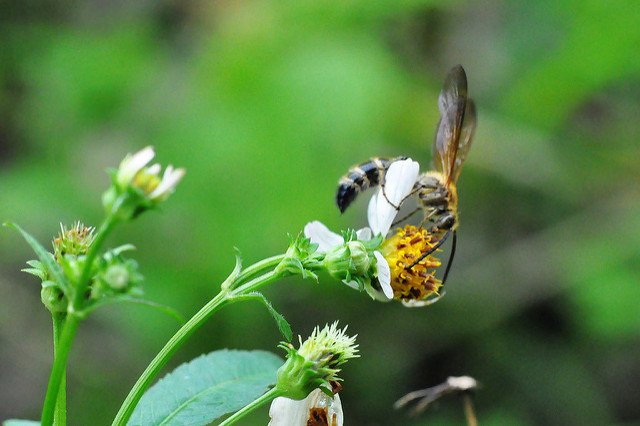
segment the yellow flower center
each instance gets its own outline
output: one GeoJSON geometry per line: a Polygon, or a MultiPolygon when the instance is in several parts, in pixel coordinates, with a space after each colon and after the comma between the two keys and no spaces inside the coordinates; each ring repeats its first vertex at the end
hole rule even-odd
{"type": "Polygon", "coordinates": [[[161,180],[157,174],[152,174],[147,172],[145,168],[136,174],[132,182],[133,186],[142,190],[145,194],[149,194],[154,191],[159,184],[160,184],[161,180]]]}
{"type": "Polygon", "coordinates": [[[390,266],[391,274],[391,286],[394,292],[394,298],[401,300],[422,300],[434,294],[438,295],[438,291],[442,284],[440,280],[435,277],[436,270],[441,264],[440,260],[431,253],[408,270],[407,267],[429,250],[438,242],[438,238],[428,232],[425,228],[408,225],[403,228],[399,228],[396,234],[384,241],[381,251],[390,266]]]}

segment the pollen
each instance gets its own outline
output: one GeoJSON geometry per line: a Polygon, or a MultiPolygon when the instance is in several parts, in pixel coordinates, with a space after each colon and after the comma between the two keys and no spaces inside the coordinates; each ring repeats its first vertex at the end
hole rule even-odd
{"type": "Polygon", "coordinates": [[[384,242],[381,250],[390,267],[391,275],[391,286],[396,300],[423,300],[432,295],[437,295],[442,283],[435,276],[437,268],[441,266],[440,260],[434,256],[435,252],[427,256],[411,268],[407,269],[413,262],[434,246],[439,239],[424,228],[408,225],[403,228],[399,228],[396,234],[389,238],[384,242]]]}
{"type": "Polygon", "coordinates": [[[145,194],[149,194],[159,186],[161,180],[156,173],[150,173],[146,170],[142,170],[137,173],[132,182],[133,186],[142,190],[145,194]]]}

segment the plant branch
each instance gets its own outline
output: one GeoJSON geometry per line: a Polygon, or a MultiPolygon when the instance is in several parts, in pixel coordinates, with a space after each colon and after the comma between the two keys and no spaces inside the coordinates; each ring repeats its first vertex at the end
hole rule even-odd
{"type": "Polygon", "coordinates": [[[61,331],[44,401],[41,422],[41,426],[49,426],[53,424],[55,415],[59,391],[65,378],[67,359],[81,319],[81,312],[85,294],[90,281],[93,262],[106,238],[113,228],[117,221],[113,215],[109,215],[103,222],[87,254],[82,272],[78,281],[75,286],[73,296],[70,301],[67,317],[61,331]]]}
{"type": "MultiPolygon", "coordinates": [[[[63,373],[58,392],[54,415],[54,425],[59,426],[66,426],[66,368],[63,373]]],[[[54,360],[58,353],[59,342],[65,321],[66,313],[52,313],[53,327],[53,348],[54,360]]]]}

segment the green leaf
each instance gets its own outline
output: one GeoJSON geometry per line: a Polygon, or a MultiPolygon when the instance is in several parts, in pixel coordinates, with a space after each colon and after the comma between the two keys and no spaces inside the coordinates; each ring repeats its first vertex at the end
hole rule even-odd
{"type": "Polygon", "coordinates": [[[43,281],[46,280],[46,274],[42,269],[30,268],[23,268],[25,269],[21,269],[21,271],[35,276],[39,278],[43,281]]]}
{"type": "Polygon", "coordinates": [[[199,357],[180,366],[163,378],[146,392],[133,414],[128,425],[133,426],[156,425],[206,425],[226,414],[237,411],[263,394],[276,381],[276,371],[284,363],[279,357],[269,352],[256,351],[220,350],[199,357]]]}
{"type": "Polygon", "coordinates": [[[53,257],[37,240],[15,223],[4,223],[4,226],[12,228],[18,231],[35,252],[39,259],[46,267],[49,272],[58,284],[67,297],[71,297],[70,290],[71,292],[71,286],[59,265],[55,261],[53,257]]]}
{"type": "Polygon", "coordinates": [[[39,421],[24,420],[16,419],[7,419],[9,420],[5,420],[2,424],[4,426],[36,426],[41,425],[39,421]]]}
{"type": "Polygon", "coordinates": [[[283,315],[276,311],[272,305],[266,298],[263,294],[257,292],[253,292],[245,295],[241,295],[235,296],[230,299],[232,301],[247,300],[252,299],[257,300],[263,303],[276,322],[279,329],[281,333],[287,341],[291,341],[292,335],[292,330],[290,324],[286,320],[283,315]]]}

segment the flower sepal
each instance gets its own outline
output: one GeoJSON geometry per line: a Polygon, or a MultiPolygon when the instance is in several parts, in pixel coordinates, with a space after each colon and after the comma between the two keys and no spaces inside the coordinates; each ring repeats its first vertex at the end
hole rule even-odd
{"type": "Polygon", "coordinates": [[[297,400],[306,398],[312,390],[319,388],[328,395],[333,395],[331,382],[338,382],[342,380],[337,376],[340,371],[339,367],[350,359],[358,356],[355,341],[355,336],[351,337],[346,335],[346,327],[340,330],[336,321],[331,326],[327,325],[322,329],[316,327],[309,338],[303,342],[300,338],[300,347],[296,350],[292,344],[283,342],[279,346],[287,352],[287,359],[284,365],[277,372],[276,388],[280,391],[281,396],[297,400]]]}
{"type": "Polygon", "coordinates": [[[300,275],[303,279],[310,278],[318,282],[318,276],[314,271],[320,269],[322,256],[317,253],[318,248],[318,244],[312,243],[311,240],[300,233],[296,237],[291,239],[291,242],[285,254],[283,259],[275,269],[276,274],[300,275]]]}
{"type": "Polygon", "coordinates": [[[327,382],[314,369],[314,362],[306,359],[304,356],[300,355],[290,343],[283,343],[278,346],[287,352],[287,359],[284,365],[277,370],[277,377],[276,386],[282,393],[282,395],[290,399],[299,400],[306,398],[311,391],[324,385],[327,382]]]}

